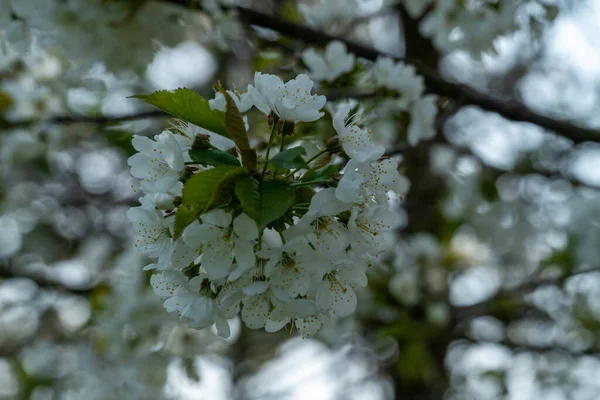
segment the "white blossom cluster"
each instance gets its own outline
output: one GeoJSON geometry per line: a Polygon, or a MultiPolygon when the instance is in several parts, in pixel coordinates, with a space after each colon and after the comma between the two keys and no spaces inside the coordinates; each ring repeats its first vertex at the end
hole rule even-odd
{"type": "MultiPolygon", "coordinates": [[[[466,51],[477,58],[483,53],[494,50],[494,42],[497,38],[514,32],[520,29],[529,29],[535,34],[539,32],[541,27],[557,15],[557,7],[555,3],[541,0],[405,0],[400,2],[412,19],[419,20],[419,29],[422,35],[431,39],[440,50],[446,51],[461,50],[466,51]]],[[[384,2],[353,0],[317,0],[299,2],[298,8],[305,21],[309,25],[328,30],[341,26],[344,33],[350,32],[353,25],[358,26],[363,18],[379,16],[385,17],[385,8],[399,2],[384,2]]]]}
{"type": "MultiPolygon", "coordinates": [[[[67,59],[74,61],[72,67],[80,68],[84,71],[96,63],[103,63],[111,71],[127,69],[134,70],[142,68],[151,60],[157,48],[157,43],[165,45],[175,45],[187,37],[193,37],[197,26],[193,24],[193,18],[186,12],[164,2],[137,2],[86,0],[44,0],[3,0],[0,4],[0,13],[14,18],[7,18],[6,33],[14,44],[30,38],[22,32],[37,32],[43,47],[59,53],[67,59]]],[[[0,25],[3,18],[0,14],[0,25]]]]}
{"type": "MultiPolygon", "coordinates": [[[[407,128],[407,141],[412,146],[423,140],[428,140],[435,136],[434,122],[437,114],[436,95],[424,95],[425,89],[423,79],[417,75],[414,67],[386,57],[379,57],[362,76],[357,79],[359,84],[368,87],[384,88],[392,92],[392,98],[379,101],[378,106],[378,113],[392,117],[400,112],[407,112],[410,116],[410,121],[407,128]]],[[[332,41],[325,48],[323,54],[312,48],[305,50],[302,55],[303,62],[308,67],[311,78],[321,82],[325,81],[330,83],[353,70],[355,62],[355,55],[348,52],[346,45],[340,41],[332,41]]]]}
{"type": "Polygon", "coordinates": [[[63,109],[63,103],[59,89],[53,83],[63,72],[62,64],[58,58],[49,53],[42,50],[34,40],[26,52],[19,52],[8,43],[0,42],[0,117],[11,121],[23,119],[42,119],[57,113],[63,109]]]}
{"type": "MultiPolygon", "coordinates": [[[[239,314],[248,328],[275,332],[289,324],[296,327],[304,337],[312,336],[333,317],[344,317],[353,313],[357,305],[355,288],[367,286],[367,269],[386,249],[385,235],[401,223],[401,217],[390,207],[388,197],[391,193],[404,194],[410,184],[398,171],[398,162],[382,157],[385,149],[372,141],[370,131],[363,126],[359,115],[349,115],[351,105],[341,104],[332,116],[334,130],[348,160],[340,179],[326,187],[317,183],[310,203],[292,205],[293,215],[283,226],[268,226],[262,231],[247,213],[224,206],[203,214],[183,231],[181,238],[173,241],[175,197],[180,195],[190,148],[196,133],[215,135],[192,125],[186,125],[176,132],[164,131],[152,139],[135,135],[133,145],[140,152],[130,157],[131,174],[140,180],[140,187],[144,194],[140,205],[126,212],[137,236],[136,245],[141,253],[156,260],[145,269],[157,269],[151,280],[155,293],[166,299],[164,305],[168,312],[177,312],[190,327],[201,329],[215,324],[219,335],[230,336],[228,320],[239,314]]],[[[253,84],[243,93],[227,91],[242,113],[254,107],[272,118],[298,123],[315,121],[324,115],[325,97],[311,94],[314,83],[304,74],[286,82],[275,76],[256,72],[253,84]]],[[[218,94],[210,103],[212,109],[225,109],[224,94],[218,94]]],[[[293,186],[304,176],[296,170],[285,176],[293,186]]],[[[230,148],[234,142],[219,142],[210,140],[218,147],[230,148]]]]}
{"type": "Polygon", "coordinates": [[[454,0],[407,0],[402,3],[410,15],[414,18],[423,18],[419,28],[423,35],[432,39],[434,43],[438,48],[449,51],[458,49],[468,51],[473,55],[478,57],[481,53],[492,50],[494,41],[498,37],[511,33],[522,27],[530,25],[535,30],[537,24],[553,19],[555,15],[555,7],[538,0],[509,0],[493,1],[489,0],[458,2],[454,0]],[[523,14],[528,17],[522,19],[523,14]]]}

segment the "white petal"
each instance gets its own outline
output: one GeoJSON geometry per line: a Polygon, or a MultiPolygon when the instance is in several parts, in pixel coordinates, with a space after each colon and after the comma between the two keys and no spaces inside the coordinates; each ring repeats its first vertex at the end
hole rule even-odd
{"type": "Polygon", "coordinates": [[[301,317],[308,317],[317,313],[317,306],[315,302],[310,300],[302,299],[295,299],[290,302],[289,306],[293,308],[294,312],[301,317]]]}
{"type": "Polygon", "coordinates": [[[341,269],[335,274],[344,279],[352,282],[361,287],[366,287],[368,283],[368,279],[364,271],[361,271],[355,268],[353,269],[341,269]]]}
{"type": "Polygon", "coordinates": [[[231,213],[225,211],[221,209],[217,209],[205,214],[201,217],[203,222],[209,224],[217,226],[223,228],[228,228],[231,223],[232,217],[231,213]]]}
{"type": "Polygon", "coordinates": [[[255,266],[256,264],[256,258],[254,252],[254,244],[239,238],[234,238],[234,250],[236,262],[239,264],[242,269],[247,270],[255,266]]]}
{"type": "Polygon", "coordinates": [[[357,298],[353,289],[348,286],[344,287],[338,282],[332,282],[330,288],[330,295],[332,314],[337,317],[344,317],[350,315],[355,311],[357,304],[357,298]]]}
{"type": "Polygon", "coordinates": [[[150,282],[153,289],[156,294],[160,297],[165,297],[172,296],[177,288],[181,287],[180,286],[170,282],[168,282],[166,278],[161,274],[155,274],[151,276],[150,282]]]}
{"type": "Polygon", "coordinates": [[[242,213],[234,219],[233,224],[233,230],[236,235],[243,239],[248,240],[254,240],[258,238],[258,228],[256,222],[246,214],[242,213]]]}
{"type": "Polygon", "coordinates": [[[228,321],[224,318],[220,316],[216,316],[215,319],[215,325],[217,332],[219,336],[225,338],[229,338],[231,334],[230,327],[228,321]]]}
{"type": "Polygon", "coordinates": [[[311,203],[309,207],[309,212],[316,216],[329,216],[337,214],[348,209],[350,205],[349,203],[340,201],[336,196],[336,188],[326,188],[316,193],[311,200],[311,203]]]}
{"type": "Polygon", "coordinates": [[[316,295],[316,303],[320,308],[320,309],[324,311],[328,311],[331,307],[331,302],[332,304],[330,293],[330,283],[328,279],[326,279],[318,283],[316,295]]]}
{"type": "Polygon", "coordinates": [[[173,252],[171,256],[171,264],[173,268],[179,269],[183,269],[189,266],[198,256],[198,254],[196,250],[186,245],[182,240],[178,240],[175,244],[173,252]]]}
{"type": "Polygon", "coordinates": [[[295,321],[296,328],[299,330],[303,338],[308,338],[313,336],[321,329],[322,323],[318,316],[311,316],[304,318],[297,318],[295,321]]]}
{"type": "Polygon", "coordinates": [[[247,327],[251,329],[259,329],[264,327],[270,311],[270,303],[266,294],[261,294],[245,299],[243,302],[243,308],[241,314],[242,319],[246,324],[247,327]]]}
{"type": "Polygon", "coordinates": [[[272,332],[276,332],[280,330],[292,320],[281,308],[275,308],[270,314],[266,322],[265,327],[265,331],[270,333],[272,332]]]}
{"type": "Polygon", "coordinates": [[[233,250],[230,241],[226,239],[209,242],[204,248],[204,252],[201,261],[201,265],[207,272],[212,280],[223,278],[228,275],[233,261],[233,250]]]}
{"type": "Polygon", "coordinates": [[[253,282],[245,287],[244,287],[243,291],[246,295],[250,296],[263,293],[269,288],[269,283],[265,281],[255,281],[257,282],[253,282]]]}

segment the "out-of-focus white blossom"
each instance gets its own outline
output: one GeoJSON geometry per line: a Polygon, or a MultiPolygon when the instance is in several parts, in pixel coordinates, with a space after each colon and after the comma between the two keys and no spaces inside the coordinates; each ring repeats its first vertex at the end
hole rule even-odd
{"type": "Polygon", "coordinates": [[[19,251],[22,245],[22,236],[20,231],[18,222],[9,216],[0,216],[0,260],[9,257],[19,251]]]}
{"type": "Polygon", "coordinates": [[[407,141],[412,146],[423,140],[432,139],[435,135],[434,123],[437,114],[436,97],[432,95],[424,95],[424,85],[423,78],[417,75],[414,67],[398,62],[394,62],[391,58],[381,57],[376,60],[371,69],[369,78],[374,84],[396,92],[398,97],[382,102],[382,112],[393,114],[403,111],[410,113],[410,123],[407,129],[407,141]]]}
{"type": "Polygon", "coordinates": [[[343,42],[337,40],[330,42],[326,47],[322,55],[313,48],[309,48],[302,53],[302,60],[309,70],[309,75],[316,81],[323,81],[332,82],[344,74],[350,72],[354,68],[355,58],[354,53],[348,53],[346,46],[343,42]]]}
{"type": "Polygon", "coordinates": [[[321,27],[326,27],[334,23],[344,23],[350,21],[358,16],[359,5],[357,0],[345,0],[341,1],[321,0],[317,0],[310,3],[301,2],[297,7],[306,21],[310,25],[321,27]]]}

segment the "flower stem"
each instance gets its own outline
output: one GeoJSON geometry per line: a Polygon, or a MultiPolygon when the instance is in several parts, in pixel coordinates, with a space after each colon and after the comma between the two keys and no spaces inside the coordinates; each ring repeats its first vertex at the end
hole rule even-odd
{"type": "Polygon", "coordinates": [[[270,154],[270,150],[274,140],[274,138],[277,132],[278,126],[278,122],[274,122],[273,125],[270,135],[265,157],[265,162],[262,173],[263,177],[265,175],[268,164],[270,154]]]}
{"type": "Polygon", "coordinates": [[[289,186],[294,187],[308,186],[315,185],[319,185],[332,184],[337,183],[333,180],[314,180],[312,181],[302,182],[294,183],[293,183],[289,186]]]}
{"type": "MultiPolygon", "coordinates": [[[[310,159],[306,160],[307,165],[308,164],[315,160],[328,151],[327,149],[324,149],[320,151],[312,157],[310,159]]],[[[303,168],[298,168],[291,171],[286,175],[283,177],[287,179],[288,178],[303,168]]]]}

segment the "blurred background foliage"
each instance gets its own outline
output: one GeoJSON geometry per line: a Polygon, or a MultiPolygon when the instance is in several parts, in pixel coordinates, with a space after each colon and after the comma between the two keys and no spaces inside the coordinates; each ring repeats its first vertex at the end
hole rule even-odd
{"type": "MultiPolygon", "coordinates": [[[[600,135],[579,139],[577,127],[599,128],[600,1],[522,1],[524,8],[509,18],[523,22],[487,42],[477,39],[481,25],[462,32],[469,40],[450,48],[425,37],[403,1],[243,1],[272,20],[303,24],[395,56],[405,56],[439,72],[446,82],[463,83],[496,99],[486,112],[461,98],[440,96],[436,138],[411,148],[405,146],[407,115],[368,120],[375,135],[393,154],[403,154],[402,170],[411,181],[411,190],[401,202],[407,224],[393,238],[393,252],[371,270],[369,287],[360,292],[358,313],[329,326],[314,339],[301,340],[293,331],[269,334],[235,325],[231,339],[221,339],[212,330],[190,331],[165,310],[149,286],[144,260],[135,252],[124,212],[139,203],[125,160],[133,153],[131,134],[154,135],[175,122],[127,97],[133,94],[188,86],[211,98],[215,81],[244,88],[256,70],[289,78],[305,70],[299,55],[314,40],[301,31],[295,36],[236,21],[228,11],[212,12],[210,1],[176,0],[0,0],[0,155],[0,398],[13,399],[351,399],[597,399],[600,392],[600,177],[600,135]],[[513,103],[573,124],[560,130],[505,119],[494,112],[493,106],[513,103]],[[302,4],[317,4],[322,14],[339,12],[327,25],[306,17],[302,4]],[[544,18],[538,18],[533,3],[545,10],[544,18]]],[[[355,75],[364,67],[359,60],[353,73],[318,89],[332,99],[355,96],[355,75]]],[[[326,140],[333,135],[328,124],[317,122],[298,126],[295,139],[314,134],[326,140]]],[[[459,9],[502,7],[504,1],[461,1],[443,1],[459,9]]],[[[251,124],[257,147],[266,146],[265,126],[251,124]]],[[[380,92],[360,100],[367,109],[375,109],[385,94],[380,92]]]]}

